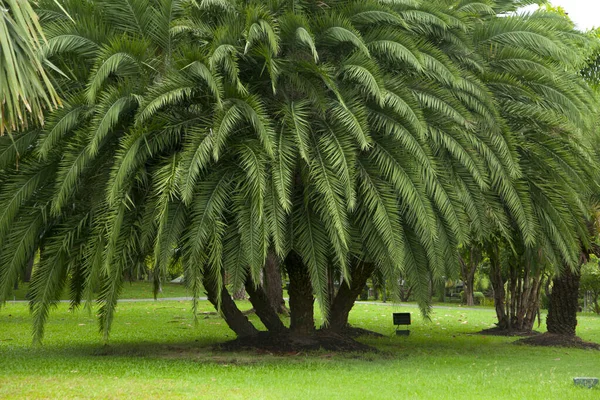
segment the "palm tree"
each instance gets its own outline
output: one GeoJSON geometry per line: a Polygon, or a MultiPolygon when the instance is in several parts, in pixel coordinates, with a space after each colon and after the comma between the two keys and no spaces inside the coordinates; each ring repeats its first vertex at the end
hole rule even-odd
{"type": "MultiPolygon", "coordinates": [[[[401,274],[415,283],[414,292],[424,313],[429,311],[429,278],[439,279],[458,267],[457,248],[473,235],[480,237],[513,229],[529,244],[538,233],[528,193],[523,187],[518,144],[525,136],[505,121],[500,96],[491,92],[487,73],[490,61],[478,52],[485,42],[472,39],[483,13],[494,14],[497,10],[470,2],[396,1],[275,1],[103,0],[91,3],[71,0],[64,5],[73,22],[50,0],[39,4],[48,40],[43,52],[60,70],[71,72],[55,78],[65,97],[65,107],[49,114],[45,130],[29,130],[14,144],[0,142],[0,301],[6,300],[23,264],[39,248],[42,253],[31,284],[35,339],[41,339],[48,309],[68,282],[74,306],[99,292],[101,330],[107,339],[125,272],[150,257],[163,276],[169,263],[181,259],[187,283],[197,299],[202,288],[238,336],[256,334],[256,328],[239,312],[225,286],[225,276],[234,290],[245,286],[262,322],[272,332],[288,331],[267,301],[260,285],[260,274],[269,254],[279,259],[290,280],[290,331],[307,336],[315,330],[313,314],[315,294],[330,329],[343,330],[357,294],[374,270],[390,279],[401,274]],[[345,281],[336,296],[330,296],[328,281],[337,274],[345,281]],[[15,170],[15,148],[21,152],[20,168],[15,170]],[[491,224],[488,215],[500,215],[491,224]]],[[[551,91],[540,92],[543,99],[551,100],[551,91]]]]}
{"type": "Polygon", "coordinates": [[[526,194],[533,225],[537,226],[535,238],[511,233],[499,248],[497,240],[487,246],[492,259],[492,280],[495,288],[499,325],[502,329],[531,330],[539,307],[542,283],[545,275],[567,273],[578,266],[581,246],[586,247],[588,242],[586,200],[597,188],[597,163],[593,162],[594,156],[594,118],[597,108],[596,97],[578,73],[585,58],[578,49],[590,49],[596,42],[572,31],[574,26],[562,16],[547,12],[538,12],[520,17],[494,18],[473,33],[479,52],[486,60],[488,66],[483,79],[497,99],[500,112],[511,131],[521,136],[516,143],[521,173],[518,183],[526,194]],[[503,306],[504,284],[509,281],[511,307],[510,311],[503,306]]]}
{"type": "Polygon", "coordinates": [[[0,136],[6,131],[10,132],[26,128],[31,121],[43,123],[44,109],[51,110],[60,105],[60,101],[44,68],[43,61],[39,51],[44,39],[43,33],[38,21],[38,17],[27,0],[0,0],[0,136]]]}

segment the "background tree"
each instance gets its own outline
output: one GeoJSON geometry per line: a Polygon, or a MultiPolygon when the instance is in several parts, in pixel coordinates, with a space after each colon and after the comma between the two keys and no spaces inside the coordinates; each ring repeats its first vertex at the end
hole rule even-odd
{"type": "Polygon", "coordinates": [[[588,292],[591,294],[591,307],[595,313],[600,314],[600,305],[598,301],[600,297],[600,268],[597,257],[592,257],[592,259],[586,264],[581,267],[581,275],[580,292],[586,297],[588,292]]]}
{"type": "Polygon", "coordinates": [[[480,52],[488,61],[489,68],[485,79],[499,102],[500,111],[510,130],[522,136],[515,144],[519,154],[521,195],[525,196],[530,222],[537,227],[537,234],[533,237],[524,236],[513,221],[513,233],[499,233],[506,241],[490,241],[488,251],[492,264],[491,276],[496,296],[496,308],[501,329],[531,330],[539,305],[542,280],[548,268],[557,275],[565,269],[578,268],[580,243],[588,243],[586,224],[587,210],[582,205],[597,186],[597,166],[593,159],[593,117],[596,111],[595,97],[589,86],[577,76],[585,58],[580,50],[588,50],[592,44],[583,34],[572,36],[573,26],[570,21],[554,13],[541,11],[520,17],[509,17],[505,20],[495,19],[483,25],[474,38],[483,45],[480,52]],[[488,39],[490,33],[494,35],[495,46],[489,46],[488,39]],[[537,45],[533,47],[530,40],[535,37],[537,45]],[[508,294],[502,289],[508,281],[508,294]],[[559,97],[549,97],[550,92],[559,97]],[[505,29],[514,31],[501,33],[505,29]]]}

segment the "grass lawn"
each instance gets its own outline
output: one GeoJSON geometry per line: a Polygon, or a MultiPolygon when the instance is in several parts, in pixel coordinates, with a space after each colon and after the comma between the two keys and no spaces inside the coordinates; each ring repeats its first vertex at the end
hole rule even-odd
{"type": "MultiPolygon", "coordinates": [[[[299,399],[391,399],[395,398],[470,399],[600,399],[600,390],[575,388],[571,379],[576,376],[600,376],[600,352],[551,348],[534,348],[512,345],[514,339],[483,336],[474,333],[493,324],[494,312],[490,310],[436,309],[430,322],[421,321],[416,308],[359,304],[351,314],[351,323],[389,335],[380,339],[361,339],[381,350],[381,354],[340,354],[323,352],[280,355],[248,353],[226,353],[213,350],[212,344],[232,339],[233,335],[218,316],[201,314],[197,325],[192,321],[189,302],[164,301],[119,304],[109,347],[102,347],[95,316],[82,309],[69,313],[67,304],[62,304],[51,313],[43,347],[31,347],[30,320],[26,304],[9,304],[0,311],[0,399],[48,398],[116,398],[299,399]],[[410,338],[392,336],[391,313],[398,310],[414,312],[410,338]]],[[[580,317],[579,335],[585,339],[600,342],[600,317],[587,315],[580,317]]],[[[207,302],[201,302],[201,311],[213,310],[207,302]]],[[[241,308],[250,308],[249,302],[241,302],[241,308]]]]}
{"type": "MultiPolygon", "coordinates": [[[[149,299],[153,298],[153,282],[136,281],[138,282],[125,282],[120,298],[124,299],[149,299]]],[[[182,284],[170,283],[164,283],[162,286],[162,292],[158,294],[157,298],[164,298],[187,297],[191,296],[191,292],[182,284]]],[[[25,300],[29,284],[27,283],[21,283],[18,289],[13,291],[13,300],[25,300]]],[[[65,300],[69,299],[68,287],[66,287],[61,299],[65,300]]]]}

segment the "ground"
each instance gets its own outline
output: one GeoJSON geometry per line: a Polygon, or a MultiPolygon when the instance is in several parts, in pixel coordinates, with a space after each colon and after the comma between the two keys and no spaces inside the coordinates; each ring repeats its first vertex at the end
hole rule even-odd
{"type": "MultiPolygon", "coordinates": [[[[379,354],[343,354],[332,352],[272,354],[265,352],[228,352],[216,350],[213,345],[234,338],[223,322],[215,315],[201,314],[196,326],[191,316],[191,304],[186,301],[119,303],[109,347],[102,346],[95,316],[84,309],[69,313],[67,303],[51,313],[43,348],[31,347],[30,318],[25,304],[9,304],[0,311],[0,399],[42,398],[185,398],[270,399],[293,398],[322,399],[340,398],[351,399],[427,398],[494,399],[599,399],[600,389],[575,388],[571,380],[577,376],[600,376],[600,351],[519,346],[513,344],[516,338],[484,336],[476,333],[493,325],[494,311],[487,309],[437,308],[430,323],[419,318],[417,308],[410,306],[399,307],[360,303],[351,314],[351,323],[384,334],[384,338],[362,338],[358,340],[379,349],[379,354]],[[395,337],[390,313],[413,311],[413,323],[410,337],[395,337]]],[[[579,317],[578,333],[585,340],[600,342],[600,318],[591,314],[579,317]]],[[[210,304],[201,302],[201,311],[211,311],[210,304]]],[[[240,302],[242,309],[251,308],[248,302],[240,302]]]]}

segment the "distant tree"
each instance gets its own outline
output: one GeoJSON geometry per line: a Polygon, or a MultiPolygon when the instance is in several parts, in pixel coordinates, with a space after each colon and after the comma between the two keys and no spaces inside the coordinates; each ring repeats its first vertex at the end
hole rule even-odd
{"type": "Polygon", "coordinates": [[[599,302],[600,294],[600,266],[598,262],[598,258],[594,257],[590,262],[582,266],[581,271],[581,277],[580,290],[586,296],[586,292],[590,292],[592,296],[592,305],[595,313],[600,314],[600,306],[599,302]]]}
{"type": "Polygon", "coordinates": [[[593,117],[597,113],[596,96],[588,84],[579,77],[581,68],[585,63],[587,50],[597,45],[597,41],[583,34],[575,34],[573,43],[567,37],[574,33],[572,23],[559,14],[542,10],[523,16],[510,16],[503,20],[495,20],[481,26],[481,32],[497,32],[510,26],[515,30],[494,47],[487,46],[487,41],[481,41],[480,53],[489,63],[485,81],[496,97],[499,104],[499,109],[511,132],[520,132],[521,140],[514,142],[519,158],[521,194],[526,194],[526,202],[532,218],[529,222],[537,226],[537,235],[527,237],[514,221],[510,221],[512,232],[507,234],[499,231],[492,237],[484,238],[491,263],[490,275],[494,289],[498,324],[501,329],[531,330],[539,307],[542,283],[545,276],[575,270],[579,264],[581,246],[590,243],[585,222],[589,217],[586,208],[581,206],[597,188],[597,165],[590,161],[594,156],[595,131],[593,117]],[[553,51],[526,43],[530,38],[543,36],[557,44],[553,51]],[[559,95],[560,99],[548,97],[550,92],[559,95]]]}

